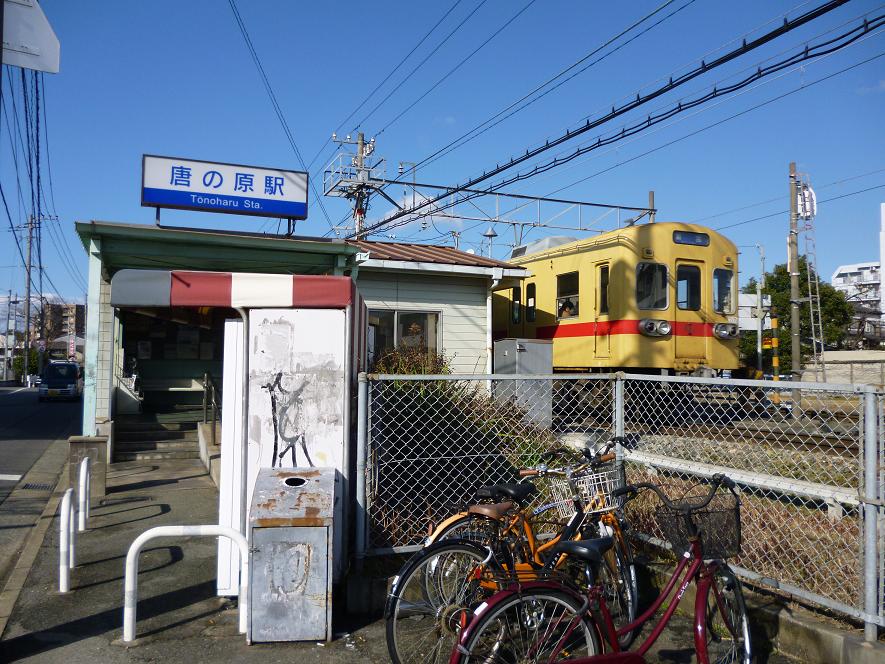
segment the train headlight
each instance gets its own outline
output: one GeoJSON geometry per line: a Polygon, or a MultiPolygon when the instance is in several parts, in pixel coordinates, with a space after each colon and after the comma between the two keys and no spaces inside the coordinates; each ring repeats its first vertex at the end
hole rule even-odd
{"type": "Polygon", "coordinates": [[[672,327],[669,321],[657,319],[641,319],[638,324],[639,332],[645,336],[656,337],[668,336],[672,332],[672,327]]]}
{"type": "Polygon", "coordinates": [[[718,323],[714,325],[714,332],[715,336],[721,339],[733,339],[737,337],[739,331],[737,325],[732,323],[718,323]]]}

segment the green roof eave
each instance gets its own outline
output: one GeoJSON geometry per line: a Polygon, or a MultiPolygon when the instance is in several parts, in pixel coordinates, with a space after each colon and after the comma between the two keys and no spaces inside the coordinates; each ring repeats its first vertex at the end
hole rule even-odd
{"type": "Polygon", "coordinates": [[[254,233],[186,228],[167,228],[145,225],[95,221],[75,223],[75,228],[86,250],[93,238],[100,241],[103,264],[111,272],[127,267],[238,271],[268,271],[325,272],[339,264],[338,257],[348,258],[359,250],[338,239],[270,236],[254,233]]]}

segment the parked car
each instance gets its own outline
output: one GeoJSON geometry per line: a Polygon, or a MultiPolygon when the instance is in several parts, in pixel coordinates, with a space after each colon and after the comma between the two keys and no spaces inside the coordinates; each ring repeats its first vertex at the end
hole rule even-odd
{"type": "Polygon", "coordinates": [[[49,399],[68,399],[79,400],[82,396],[83,383],[81,368],[76,363],[67,361],[52,361],[44,369],[38,389],[38,400],[43,401],[49,399]]]}

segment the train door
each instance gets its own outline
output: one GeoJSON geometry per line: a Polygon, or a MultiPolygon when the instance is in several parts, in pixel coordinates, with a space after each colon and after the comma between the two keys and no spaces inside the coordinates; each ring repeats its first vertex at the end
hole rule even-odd
{"type": "Polygon", "coordinates": [[[512,288],[511,293],[511,306],[509,326],[510,332],[509,336],[519,338],[524,338],[524,325],[523,316],[522,293],[522,287],[521,284],[512,288]]]}
{"type": "Polygon", "coordinates": [[[676,260],[676,318],[674,328],[676,358],[686,358],[703,359],[706,355],[706,328],[702,303],[702,294],[704,267],[704,262],[676,260]]]}
{"type": "Polygon", "coordinates": [[[594,313],[595,319],[594,354],[597,359],[608,359],[610,355],[610,341],[611,337],[609,305],[609,280],[610,268],[609,263],[597,263],[594,270],[595,284],[595,306],[594,313]]]}

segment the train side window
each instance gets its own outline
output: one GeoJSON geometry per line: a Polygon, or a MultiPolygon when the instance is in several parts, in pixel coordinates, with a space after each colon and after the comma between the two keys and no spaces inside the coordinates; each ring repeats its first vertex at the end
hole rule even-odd
{"type": "Polygon", "coordinates": [[[730,314],[734,313],[733,286],[733,271],[728,269],[718,268],[713,271],[713,308],[717,313],[730,314]]]}
{"type": "Polygon", "coordinates": [[[512,293],[511,304],[512,308],[511,317],[512,323],[517,324],[521,323],[521,287],[517,286],[512,289],[512,293]]]}
{"type": "Polygon", "coordinates": [[[536,285],[533,283],[529,283],[526,288],[526,322],[536,322],[536,285]]]}
{"type": "Polygon", "coordinates": [[[693,265],[679,265],[677,268],[677,305],[680,309],[698,311],[701,307],[701,276],[700,267],[693,265]]]}
{"type": "Polygon", "coordinates": [[[598,278],[599,288],[599,314],[608,314],[609,310],[608,298],[609,280],[609,265],[599,266],[598,278]]]}
{"type": "Polygon", "coordinates": [[[557,319],[563,319],[578,316],[579,312],[579,298],[578,271],[557,276],[557,319]]]}
{"type": "Polygon", "coordinates": [[[637,265],[636,282],[636,300],[638,309],[666,309],[668,304],[667,268],[664,264],[641,262],[637,265]]]}

